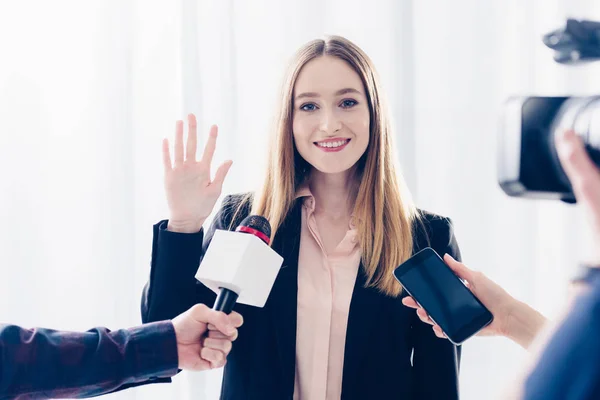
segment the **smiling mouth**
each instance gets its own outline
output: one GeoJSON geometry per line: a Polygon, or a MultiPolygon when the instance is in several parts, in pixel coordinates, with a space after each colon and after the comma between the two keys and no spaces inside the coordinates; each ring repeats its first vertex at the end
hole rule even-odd
{"type": "Polygon", "coordinates": [[[318,147],[326,149],[333,149],[340,148],[344,146],[350,142],[350,139],[338,139],[340,140],[326,141],[318,142],[314,142],[314,144],[318,147]]]}

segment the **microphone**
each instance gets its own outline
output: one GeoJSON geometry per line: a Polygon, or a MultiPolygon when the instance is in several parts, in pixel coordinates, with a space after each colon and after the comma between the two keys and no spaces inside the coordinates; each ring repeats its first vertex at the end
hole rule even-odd
{"type": "Polygon", "coordinates": [[[262,308],[266,302],[283,261],[282,257],[269,247],[271,230],[268,220],[261,216],[251,215],[243,220],[234,232],[225,230],[216,230],[195,276],[195,278],[218,295],[214,305],[212,309],[230,314],[236,302],[262,308]]]}

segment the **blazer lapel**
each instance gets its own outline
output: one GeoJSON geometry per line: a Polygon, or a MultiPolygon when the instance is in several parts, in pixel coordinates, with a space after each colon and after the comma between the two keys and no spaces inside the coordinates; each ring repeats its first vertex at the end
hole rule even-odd
{"type": "Polygon", "coordinates": [[[342,397],[350,395],[353,391],[353,386],[361,381],[358,375],[362,361],[366,354],[366,350],[372,348],[371,341],[369,337],[377,324],[377,320],[381,317],[383,295],[373,288],[365,288],[366,277],[363,271],[363,267],[361,262],[357,276],[350,306],[347,327],[344,360],[342,388],[342,397]]]}
{"type": "MultiPolygon", "coordinates": [[[[281,378],[282,386],[290,399],[293,394],[295,379],[295,367],[297,311],[298,275],[298,264],[301,229],[301,202],[296,202],[288,217],[278,231],[273,243],[273,248],[285,259],[275,282],[265,309],[269,311],[276,338],[276,345],[280,361],[281,378]]],[[[383,295],[378,293],[376,289],[364,287],[366,280],[361,263],[356,279],[349,311],[345,348],[342,394],[352,393],[352,387],[355,382],[360,382],[359,372],[361,363],[369,346],[369,338],[381,313],[383,295]]]]}
{"type": "Polygon", "coordinates": [[[282,384],[284,391],[289,392],[290,399],[293,394],[295,379],[295,363],[296,341],[297,313],[298,271],[298,263],[301,227],[301,211],[300,202],[296,202],[292,210],[278,231],[273,243],[273,248],[285,259],[279,272],[271,292],[266,308],[268,308],[275,333],[277,350],[279,355],[282,384]]]}

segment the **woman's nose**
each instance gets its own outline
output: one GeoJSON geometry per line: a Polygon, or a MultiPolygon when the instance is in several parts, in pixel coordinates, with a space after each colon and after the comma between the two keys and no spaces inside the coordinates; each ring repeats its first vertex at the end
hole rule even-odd
{"type": "Polygon", "coordinates": [[[320,125],[321,131],[325,132],[327,135],[331,135],[340,130],[342,125],[341,120],[334,110],[328,110],[322,113],[322,117],[320,125]]]}

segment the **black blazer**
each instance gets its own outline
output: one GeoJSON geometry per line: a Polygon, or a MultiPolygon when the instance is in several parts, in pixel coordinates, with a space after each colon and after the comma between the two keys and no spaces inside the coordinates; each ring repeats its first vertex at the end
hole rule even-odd
{"type": "MultiPolygon", "coordinates": [[[[437,338],[429,325],[420,321],[413,310],[402,305],[401,298],[392,298],[382,294],[375,289],[364,287],[365,278],[360,267],[349,310],[343,372],[342,399],[458,399],[458,378],[460,349],[447,340],[437,338]]],[[[297,277],[301,219],[301,199],[295,204],[273,240],[272,247],[285,259],[266,304],[262,309],[239,304],[234,309],[244,316],[244,322],[225,366],[221,399],[292,399],[295,381],[296,324],[297,317],[297,277]]],[[[142,300],[142,320],[148,322],[173,318],[196,303],[203,303],[212,306],[216,297],[213,292],[195,279],[196,271],[216,229],[229,229],[233,213],[242,196],[227,196],[207,233],[183,234],[166,231],[166,220],[154,226],[150,280],[144,289],[142,300]]],[[[448,253],[460,261],[460,254],[449,219],[424,212],[422,223],[414,223],[414,251],[431,245],[440,255],[448,253]]],[[[234,228],[251,210],[247,203],[233,225],[234,228]]]]}

